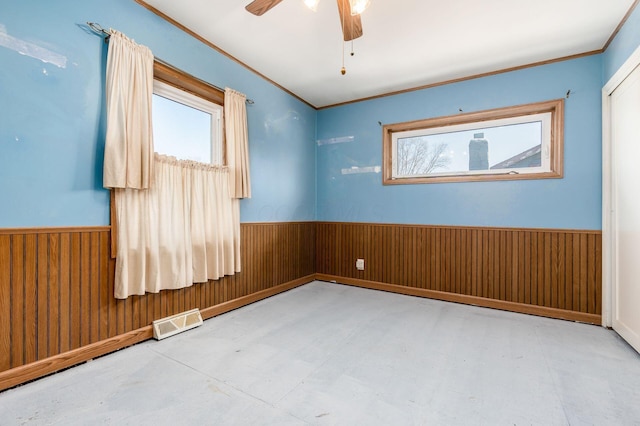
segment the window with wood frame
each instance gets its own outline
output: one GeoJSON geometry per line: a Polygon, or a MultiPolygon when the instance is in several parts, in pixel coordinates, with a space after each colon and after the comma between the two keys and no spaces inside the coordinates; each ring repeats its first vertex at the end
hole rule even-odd
{"type": "Polygon", "coordinates": [[[383,125],[383,181],[384,185],[499,180],[561,178],[563,174],[563,130],[564,126],[563,99],[530,104],[387,125],[383,125]]]}

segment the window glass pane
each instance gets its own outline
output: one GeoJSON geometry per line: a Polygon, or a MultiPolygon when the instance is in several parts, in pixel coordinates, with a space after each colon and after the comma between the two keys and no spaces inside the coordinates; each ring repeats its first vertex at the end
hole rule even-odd
{"type": "Polygon", "coordinates": [[[211,124],[211,114],[154,94],[153,99],[153,131],[155,151],[161,154],[173,156],[177,158],[207,163],[211,162],[212,133],[211,124]]]}
{"type": "Polygon", "coordinates": [[[397,138],[396,147],[396,176],[422,176],[432,174],[455,174],[467,172],[509,170],[525,168],[538,168],[542,166],[541,156],[542,148],[542,121],[488,127],[481,127],[467,130],[397,138]]]}

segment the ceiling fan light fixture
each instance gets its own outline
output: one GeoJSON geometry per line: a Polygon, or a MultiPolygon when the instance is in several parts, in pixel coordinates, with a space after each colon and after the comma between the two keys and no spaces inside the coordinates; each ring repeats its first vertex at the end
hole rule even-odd
{"type": "Polygon", "coordinates": [[[351,11],[351,15],[359,15],[364,12],[369,5],[370,4],[370,0],[349,0],[351,11]]]}
{"type": "Polygon", "coordinates": [[[311,10],[314,12],[316,12],[320,0],[304,0],[304,4],[311,10]]]}

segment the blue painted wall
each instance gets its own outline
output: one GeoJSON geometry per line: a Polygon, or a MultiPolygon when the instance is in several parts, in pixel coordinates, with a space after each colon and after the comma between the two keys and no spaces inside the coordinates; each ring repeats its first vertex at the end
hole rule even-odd
{"type": "Polygon", "coordinates": [[[318,219],[325,221],[377,222],[386,223],[488,226],[594,229],[601,229],[601,101],[602,71],[601,54],[587,57],[486,77],[319,111],[318,116],[317,179],[318,219]],[[380,166],[382,159],[382,133],[379,121],[386,124],[456,114],[461,109],[468,112],[562,98],[569,89],[571,93],[565,104],[565,145],[564,178],[520,181],[450,183],[382,186],[381,173],[343,174],[342,168],[380,166]],[[326,139],[353,136],[354,142],[322,144],[326,139]]]}
{"type": "Polygon", "coordinates": [[[603,55],[603,86],[608,81],[638,47],[640,44],[640,7],[636,7],[616,36],[603,55]]]}
{"type": "Polygon", "coordinates": [[[104,145],[104,72],[106,47],[99,37],[87,31],[83,23],[90,20],[120,30],[139,43],[149,46],[156,56],[204,80],[221,87],[228,86],[245,93],[256,102],[248,109],[253,198],[241,203],[242,222],[309,220],[315,219],[315,133],[316,111],[151,13],[131,0],[100,1],[96,0],[43,2],[32,0],[2,0],[0,8],[0,227],[20,227],[105,225],[109,223],[108,192],[102,188],[102,160],[104,145]],[[54,61],[49,63],[17,52],[25,46],[30,49],[29,54],[54,61]]]}
{"type": "Polygon", "coordinates": [[[249,110],[249,124],[253,198],[242,202],[242,222],[322,220],[459,225],[601,229],[601,87],[640,43],[640,11],[636,9],[605,54],[557,63],[319,111],[314,110],[162,20],[131,0],[41,2],[33,0],[4,0],[0,7],[0,227],[108,225],[108,193],[102,187],[102,162],[104,134],[103,94],[106,48],[99,37],[87,31],[84,24],[88,19],[119,30],[152,49],[156,56],[214,85],[233,87],[257,101],[249,110]],[[572,96],[566,100],[565,147],[565,178],[551,180],[382,186],[380,173],[342,174],[342,168],[381,166],[382,147],[380,122],[389,123],[454,114],[461,108],[466,112],[559,98],[571,88],[572,96]],[[15,52],[18,45],[41,49],[29,54],[52,57],[58,65],[15,52]],[[353,135],[354,142],[318,145],[314,141],[353,135]]]}

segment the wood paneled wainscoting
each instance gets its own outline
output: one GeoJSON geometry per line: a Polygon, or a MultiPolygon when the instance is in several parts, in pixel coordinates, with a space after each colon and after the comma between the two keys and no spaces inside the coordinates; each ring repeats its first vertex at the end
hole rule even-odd
{"type": "Polygon", "coordinates": [[[151,321],[194,308],[200,308],[205,319],[306,283],[315,277],[315,222],[241,224],[242,273],[183,289],[131,297],[125,300],[114,299],[113,279],[115,263],[110,256],[110,227],[27,229],[0,229],[0,390],[10,387],[150,338],[152,334],[151,321]]]}
{"type": "Polygon", "coordinates": [[[317,279],[400,293],[539,315],[600,324],[602,297],[602,237],[600,231],[424,226],[321,222],[317,226],[317,279]],[[365,259],[365,271],[358,271],[354,265],[357,258],[365,259]]]}

